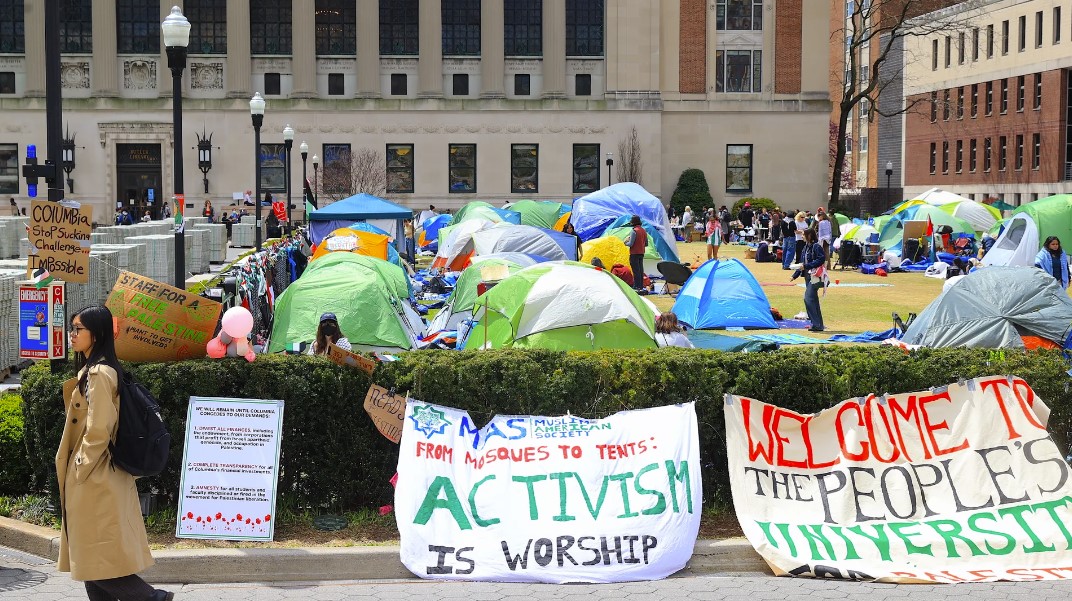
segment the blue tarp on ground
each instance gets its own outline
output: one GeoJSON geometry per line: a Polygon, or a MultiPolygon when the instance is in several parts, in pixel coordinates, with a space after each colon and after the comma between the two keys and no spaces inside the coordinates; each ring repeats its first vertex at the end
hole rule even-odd
{"type": "Polygon", "coordinates": [[[859,334],[840,334],[831,336],[828,340],[832,342],[856,342],[860,343],[873,342],[879,342],[891,338],[897,338],[899,333],[898,328],[892,328],[882,332],[865,331],[859,334]]]}
{"type": "Polygon", "coordinates": [[[630,182],[622,182],[591,193],[577,199],[574,203],[570,221],[583,242],[600,237],[618,217],[637,215],[652,224],[669,247],[676,253],[677,246],[669,222],[666,210],[661,201],[638,184],[630,182]]]}
{"type": "Polygon", "coordinates": [[[401,220],[413,219],[413,211],[388,200],[368,194],[362,193],[338,201],[327,206],[309,213],[310,233],[313,243],[317,244],[332,231],[341,227],[346,227],[355,221],[382,220],[393,220],[398,222],[397,232],[391,235],[397,239],[401,237],[401,220]]]}
{"type": "Polygon", "coordinates": [[[710,329],[736,327],[777,329],[778,325],[772,317],[770,303],[758,282],[748,269],[737,259],[707,261],[697,269],[681,288],[672,310],[681,322],[695,329],[710,329]]]}

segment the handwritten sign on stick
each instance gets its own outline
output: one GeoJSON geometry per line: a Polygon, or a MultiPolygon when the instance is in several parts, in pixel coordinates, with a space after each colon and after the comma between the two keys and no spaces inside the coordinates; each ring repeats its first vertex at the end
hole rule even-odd
{"type": "Polygon", "coordinates": [[[396,444],[400,442],[406,407],[406,400],[405,396],[399,396],[384,388],[373,384],[367,394],[364,401],[364,408],[373,421],[380,433],[396,444]]]}
{"type": "Polygon", "coordinates": [[[31,248],[27,265],[29,278],[39,268],[45,268],[56,278],[67,282],[84,283],[89,282],[89,256],[92,225],[92,205],[74,207],[56,202],[33,200],[31,204],[31,221],[27,234],[31,248]]]}
{"type": "Polygon", "coordinates": [[[328,358],[339,365],[355,367],[364,371],[370,375],[374,372],[377,362],[374,360],[341,348],[333,343],[329,343],[327,353],[328,358]]]}

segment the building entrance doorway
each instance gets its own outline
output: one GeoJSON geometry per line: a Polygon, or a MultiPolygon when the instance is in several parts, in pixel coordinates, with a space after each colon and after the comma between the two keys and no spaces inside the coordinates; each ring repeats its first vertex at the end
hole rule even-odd
{"type": "Polygon", "coordinates": [[[159,144],[117,144],[117,188],[116,209],[118,213],[125,208],[131,214],[133,221],[137,222],[148,212],[152,219],[161,219],[163,215],[163,206],[166,201],[162,196],[161,148],[159,144]]]}

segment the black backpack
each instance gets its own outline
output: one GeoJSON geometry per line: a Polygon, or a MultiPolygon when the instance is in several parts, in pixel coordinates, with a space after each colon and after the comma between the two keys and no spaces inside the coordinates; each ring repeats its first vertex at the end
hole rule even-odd
{"type": "Polygon", "coordinates": [[[169,452],[171,437],[161,416],[159,403],[145,387],[135,381],[130,374],[124,373],[123,381],[119,385],[120,406],[118,427],[115,441],[109,445],[113,466],[117,466],[135,477],[154,476],[162,472],[167,463],[169,452]]]}

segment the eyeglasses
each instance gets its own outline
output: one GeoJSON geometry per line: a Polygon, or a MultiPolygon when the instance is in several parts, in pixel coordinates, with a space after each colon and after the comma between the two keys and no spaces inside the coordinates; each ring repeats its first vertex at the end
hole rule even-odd
{"type": "Polygon", "coordinates": [[[79,335],[82,331],[86,331],[87,328],[79,326],[71,326],[68,332],[69,337],[73,337],[79,335]]]}

